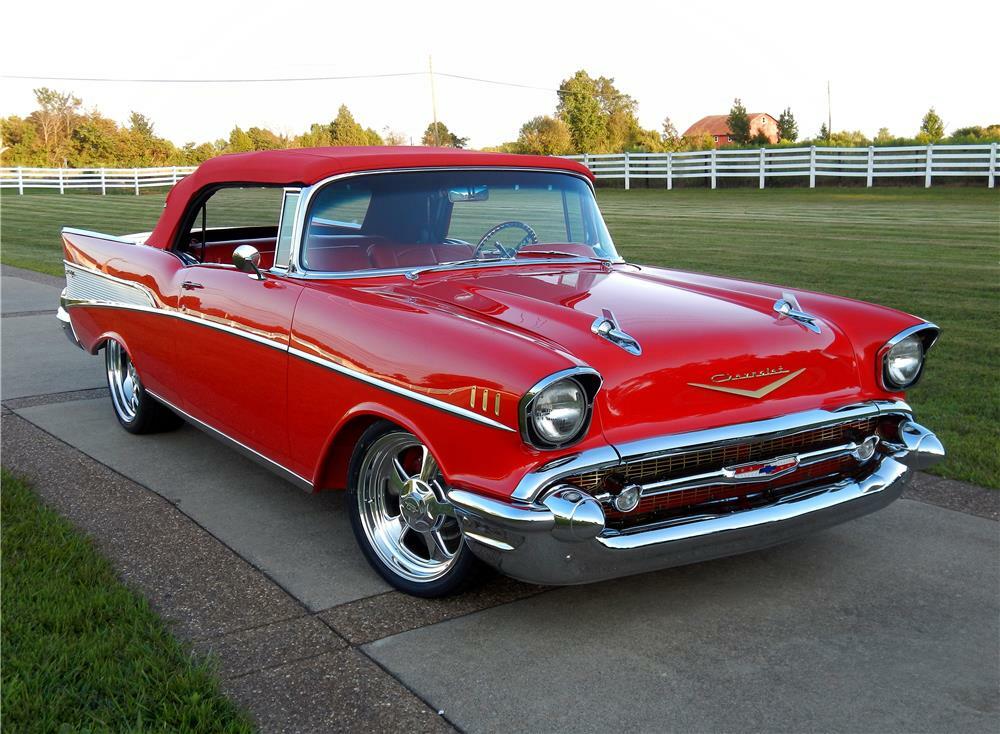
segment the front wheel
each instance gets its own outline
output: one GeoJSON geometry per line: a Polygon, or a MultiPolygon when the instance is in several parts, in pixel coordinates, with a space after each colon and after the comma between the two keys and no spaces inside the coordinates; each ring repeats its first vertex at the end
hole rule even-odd
{"type": "Polygon", "coordinates": [[[466,587],[481,571],[481,563],[466,546],[457,522],[445,497],[444,482],[436,461],[427,448],[412,434],[386,422],[372,425],[362,436],[351,461],[348,498],[350,519],[355,536],[368,562],[392,586],[411,595],[426,597],[441,597],[455,593],[466,587]]]}
{"type": "Polygon", "coordinates": [[[118,421],[127,431],[137,434],[154,433],[173,429],[181,424],[182,420],[168,408],[157,401],[143,388],[134,364],[125,348],[117,341],[112,339],[105,344],[105,358],[107,378],[112,404],[118,421]]]}

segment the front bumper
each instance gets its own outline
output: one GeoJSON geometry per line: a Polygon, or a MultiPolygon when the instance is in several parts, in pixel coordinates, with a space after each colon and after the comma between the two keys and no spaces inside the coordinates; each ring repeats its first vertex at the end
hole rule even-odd
{"type": "Polygon", "coordinates": [[[891,453],[874,462],[871,472],[859,480],[844,479],[783,497],[769,505],[741,511],[690,516],[622,531],[605,528],[601,506],[587,494],[563,485],[547,490],[540,501],[525,503],[498,501],[458,489],[448,493],[469,547],[479,558],[508,575],[532,583],[557,585],[586,583],[738,554],[784,543],[883,508],[899,497],[915,470],[926,468],[944,457],[944,448],[932,432],[909,420],[902,426],[900,443],[890,445],[891,453]]]}

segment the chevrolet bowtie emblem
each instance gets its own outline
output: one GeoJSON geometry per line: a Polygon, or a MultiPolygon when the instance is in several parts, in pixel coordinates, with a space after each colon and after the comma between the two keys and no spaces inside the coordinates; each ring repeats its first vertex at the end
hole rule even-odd
{"type": "Polygon", "coordinates": [[[711,379],[716,382],[727,382],[737,379],[749,379],[756,376],[762,377],[777,374],[784,374],[780,378],[766,385],[755,390],[751,390],[725,386],[720,384],[687,383],[691,386],[738,395],[755,399],[761,399],[794,379],[804,372],[804,368],[787,374],[784,370],[764,371],[760,374],[752,374],[733,377],[727,375],[723,376],[716,376],[711,379]]]}

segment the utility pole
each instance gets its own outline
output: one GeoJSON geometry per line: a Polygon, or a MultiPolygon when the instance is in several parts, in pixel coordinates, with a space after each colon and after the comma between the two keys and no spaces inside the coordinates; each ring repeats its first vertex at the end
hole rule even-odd
{"type": "Polygon", "coordinates": [[[828,135],[832,135],[832,113],[831,96],[830,83],[829,79],[827,85],[828,107],[828,123],[827,125],[828,135]]]}
{"type": "Polygon", "coordinates": [[[433,133],[434,143],[436,147],[440,147],[437,112],[436,107],[436,97],[433,70],[432,61],[432,57],[428,56],[428,63],[432,105],[433,133]]]}

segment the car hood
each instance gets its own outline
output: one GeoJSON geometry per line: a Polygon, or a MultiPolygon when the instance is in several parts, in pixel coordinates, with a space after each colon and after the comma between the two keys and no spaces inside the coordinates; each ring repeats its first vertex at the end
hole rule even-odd
{"type": "Polygon", "coordinates": [[[649,436],[769,417],[807,408],[841,405],[864,397],[857,353],[846,334],[817,308],[832,297],[800,291],[796,294],[802,309],[818,317],[819,334],[789,318],[779,318],[772,308],[783,291],[773,286],[712,279],[673,271],[619,265],[612,268],[565,266],[484,269],[446,275],[402,286],[408,296],[462,316],[498,322],[521,331],[563,352],[569,360],[595,368],[605,379],[596,404],[602,428],[609,442],[618,443],[649,436]],[[608,309],[622,330],[637,340],[643,352],[636,356],[592,332],[592,324],[608,309]]]}

